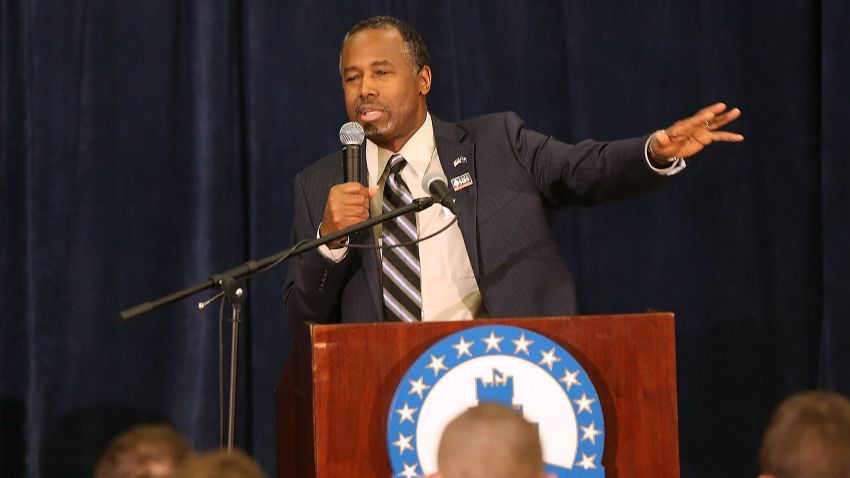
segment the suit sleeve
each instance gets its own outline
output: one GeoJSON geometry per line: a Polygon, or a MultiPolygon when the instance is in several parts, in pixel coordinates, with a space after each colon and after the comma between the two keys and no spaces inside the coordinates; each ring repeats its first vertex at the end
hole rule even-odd
{"type": "Polygon", "coordinates": [[[512,111],[504,115],[506,132],[515,158],[521,163],[521,167],[528,172],[546,201],[553,207],[572,205],[588,206],[607,201],[618,200],[653,190],[665,182],[665,178],[652,171],[645,162],[644,145],[647,137],[605,142],[586,140],[576,144],[568,144],[526,128],[521,118],[512,111]]]}
{"type": "MultiPolygon", "coordinates": [[[[288,318],[296,323],[308,321],[322,323],[333,322],[338,313],[340,295],[348,262],[347,257],[337,263],[324,257],[318,250],[314,249],[294,257],[290,263],[287,278],[284,284],[284,302],[288,318]]],[[[293,243],[306,238],[315,238],[320,219],[318,215],[324,205],[311,205],[300,174],[295,179],[295,206],[292,236],[293,243]]]]}

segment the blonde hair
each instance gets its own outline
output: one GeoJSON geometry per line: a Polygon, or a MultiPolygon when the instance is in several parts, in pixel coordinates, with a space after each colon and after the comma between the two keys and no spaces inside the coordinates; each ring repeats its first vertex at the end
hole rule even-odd
{"type": "Polygon", "coordinates": [[[177,471],[173,478],[267,478],[262,469],[247,454],[235,449],[231,454],[224,450],[220,450],[195,456],[187,461],[177,471]]]}
{"type": "Polygon", "coordinates": [[[438,455],[438,464],[442,478],[538,478],[543,470],[542,452],[538,432],[535,427],[524,419],[518,412],[499,404],[487,403],[470,409],[456,418],[446,427],[441,440],[438,455]]]}
{"type": "Polygon", "coordinates": [[[170,476],[176,467],[194,452],[187,439],[169,424],[146,424],[134,427],[112,440],[98,462],[95,472],[95,478],[156,478],[170,476]]]}
{"type": "Polygon", "coordinates": [[[765,433],[759,456],[762,472],[781,478],[845,478],[850,476],[850,401],[838,394],[830,392],[808,392],[794,395],[782,402],[774,413],[765,433]]]}

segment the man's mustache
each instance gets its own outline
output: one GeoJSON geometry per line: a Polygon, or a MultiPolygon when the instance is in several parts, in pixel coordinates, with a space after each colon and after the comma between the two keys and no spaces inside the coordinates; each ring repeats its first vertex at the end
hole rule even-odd
{"type": "Polygon", "coordinates": [[[373,100],[358,100],[355,106],[355,114],[361,114],[362,110],[365,106],[369,106],[378,107],[378,109],[385,111],[389,111],[389,108],[385,105],[373,100]]]}

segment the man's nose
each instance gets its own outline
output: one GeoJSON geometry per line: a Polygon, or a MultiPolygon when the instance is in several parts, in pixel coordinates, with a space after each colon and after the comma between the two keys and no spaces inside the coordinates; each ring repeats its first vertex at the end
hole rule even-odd
{"type": "Polygon", "coordinates": [[[361,85],[360,96],[365,98],[368,97],[373,97],[378,95],[377,82],[368,74],[364,76],[361,85]]]}

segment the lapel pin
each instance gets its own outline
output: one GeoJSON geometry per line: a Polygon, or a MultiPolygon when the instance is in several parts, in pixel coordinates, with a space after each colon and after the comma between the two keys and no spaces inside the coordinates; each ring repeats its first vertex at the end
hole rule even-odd
{"type": "Polygon", "coordinates": [[[456,167],[461,164],[466,164],[467,162],[467,158],[464,156],[458,156],[453,162],[453,166],[456,167]]]}
{"type": "Polygon", "coordinates": [[[458,191],[472,185],[473,181],[470,174],[468,172],[461,175],[451,179],[451,183],[454,191],[458,191]]]}

